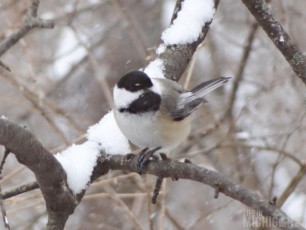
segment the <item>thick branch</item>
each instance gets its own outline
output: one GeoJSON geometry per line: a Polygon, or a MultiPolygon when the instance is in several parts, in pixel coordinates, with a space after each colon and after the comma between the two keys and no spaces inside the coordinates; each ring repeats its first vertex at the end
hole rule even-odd
{"type": "MultiPolygon", "coordinates": [[[[164,160],[162,161],[151,161],[148,166],[146,173],[159,176],[192,180],[211,186],[217,191],[237,200],[251,208],[260,211],[263,216],[272,218],[280,229],[305,229],[290,218],[282,211],[263,199],[258,195],[244,188],[240,185],[232,182],[216,172],[202,167],[197,166],[191,163],[183,163],[171,160],[164,160]]],[[[107,157],[101,157],[101,164],[105,164],[109,160],[110,170],[126,170],[134,172],[137,172],[137,157],[128,157],[120,155],[114,155],[107,157]]],[[[98,177],[100,175],[95,175],[94,178],[98,177]]]]}
{"type": "Polygon", "coordinates": [[[273,16],[270,9],[269,5],[263,0],[242,0],[242,1],[253,15],[264,30],[270,38],[274,44],[280,51],[286,59],[290,64],[292,68],[299,78],[306,84],[306,63],[304,55],[299,51],[297,46],[287,33],[282,26],[273,16]]]}
{"type": "Polygon", "coordinates": [[[56,228],[57,226],[51,225],[56,223],[60,224],[67,220],[68,216],[72,213],[77,204],[77,203],[66,185],[66,174],[61,165],[50,152],[45,149],[41,144],[30,132],[19,126],[4,119],[0,119],[0,144],[4,146],[13,153],[14,153],[18,161],[28,167],[34,173],[45,200],[49,217],[57,217],[56,221],[53,219],[49,219],[48,227],[53,230],[52,226],[56,228]]]}

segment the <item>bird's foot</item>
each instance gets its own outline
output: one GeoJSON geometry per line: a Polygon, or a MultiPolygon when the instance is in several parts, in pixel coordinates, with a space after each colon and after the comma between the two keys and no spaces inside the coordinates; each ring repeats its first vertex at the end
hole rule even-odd
{"type": "Polygon", "coordinates": [[[141,175],[145,170],[150,160],[150,158],[152,158],[155,152],[161,149],[161,147],[158,147],[151,150],[150,150],[147,148],[143,149],[138,155],[139,155],[137,161],[137,172],[141,175]]]}

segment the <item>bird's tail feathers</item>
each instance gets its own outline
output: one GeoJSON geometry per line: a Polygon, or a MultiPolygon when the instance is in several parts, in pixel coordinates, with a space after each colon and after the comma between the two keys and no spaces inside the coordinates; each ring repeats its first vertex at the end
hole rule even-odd
{"type": "Polygon", "coordinates": [[[221,86],[225,84],[230,78],[231,77],[221,77],[219,78],[210,80],[202,83],[198,85],[190,91],[195,95],[196,98],[202,98],[207,94],[211,92],[221,86]]]}

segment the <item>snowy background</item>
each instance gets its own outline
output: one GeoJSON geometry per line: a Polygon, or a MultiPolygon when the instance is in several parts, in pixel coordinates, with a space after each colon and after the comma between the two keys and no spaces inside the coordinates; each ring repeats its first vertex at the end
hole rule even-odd
{"type": "MultiPolygon", "coordinates": [[[[155,50],[161,41],[162,32],[168,27],[175,2],[171,0],[163,1],[146,0],[116,1],[89,0],[85,1],[42,1],[39,12],[43,18],[56,20],[57,27],[52,30],[37,30],[31,33],[0,59],[11,67],[18,83],[14,85],[11,80],[0,76],[0,114],[17,123],[24,125],[53,153],[64,152],[69,155],[77,154],[76,147],[96,150],[105,146],[96,145],[98,138],[104,135],[94,125],[106,114],[109,123],[113,122],[110,116],[111,101],[109,96],[116,81],[127,71],[144,67],[154,58],[155,50]],[[24,87],[33,92],[30,96],[24,93],[24,87]]],[[[301,161],[305,160],[305,88],[301,81],[296,77],[288,64],[262,30],[258,28],[233,108],[233,119],[221,125],[203,137],[203,133],[223,115],[231,89],[231,83],[207,97],[209,104],[196,113],[192,135],[172,156],[179,159],[185,157],[197,164],[214,169],[268,199],[279,197],[299,170],[299,164],[284,155],[291,154],[301,161]]],[[[201,184],[182,180],[175,182],[169,180],[164,187],[164,193],[159,197],[160,205],[152,206],[147,194],[153,190],[155,177],[113,171],[89,187],[83,200],[67,223],[67,229],[135,229],[138,223],[145,229],[149,229],[150,220],[157,229],[163,223],[165,229],[204,229],[242,228],[244,216],[248,208],[239,203],[221,195],[217,200],[213,199],[214,190],[201,184]]],[[[190,68],[182,78],[180,82],[190,88],[203,81],[219,76],[234,77],[237,73],[252,25],[253,19],[241,2],[229,0],[221,3],[204,43],[198,51],[190,68]]],[[[12,229],[42,229],[46,221],[46,212],[40,191],[36,190],[4,201],[12,229]]],[[[296,42],[303,53],[306,48],[305,10],[306,4],[304,0],[288,1],[283,0],[271,3],[271,10],[296,42]]],[[[0,39],[7,37],[18,27],[28,6],[21,1],[3,0],[0,5],[1,22],[0,39]]],[[[15,161],[14,155],[10,155],[4,169],[4,177],[0,182],[4,191],[34,180],[33,174],[15,161]]],[[[306,227],[306,180],[302,178],[297,187],[283,206],[283,210],[306,227]]],[[[107,145],[114,146],[113,152],[120,151],[112,142],[112,136],[105,135],[107,145]]],[[[82,159],[72,162],[69,157],[65,164],[71,167],[83,163],[82,159]]],[[[164,37],[171,37],[169,30],[162,37],[167,44],[172,43],[164,37]]],[[[96,155],[92,155],[91,161],[85,161],[89,166],[93,164],[96,155]]],[[[76,184],[89,179],[80,177],[76,184]]],[[[89,173],[79,171],[81,176],[89,173]]],[[[76,186],[74,191],[81,189],[76,186]]]]}

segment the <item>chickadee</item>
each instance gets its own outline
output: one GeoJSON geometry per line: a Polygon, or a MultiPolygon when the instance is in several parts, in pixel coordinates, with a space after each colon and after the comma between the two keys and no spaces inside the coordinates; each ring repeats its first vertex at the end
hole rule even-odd
{"type": "Polygon", "coordinates": [[[132,71],[122,77],[115,86],[113,91],[114,107],[114,111],[115,119],[119,127],[125,136],[135,145],[142,148],[159,149],[164,152],[170,151],[184,141],[189,136],[191,121],[190,116],[201,104],[206,102],[203,96],[221,86],[227,82],[229,78],[222,77],[201,83],[190,91],[186,91],[177,83],[168,79],[150,78],[146,73],[139,71],[132,71]]]}

